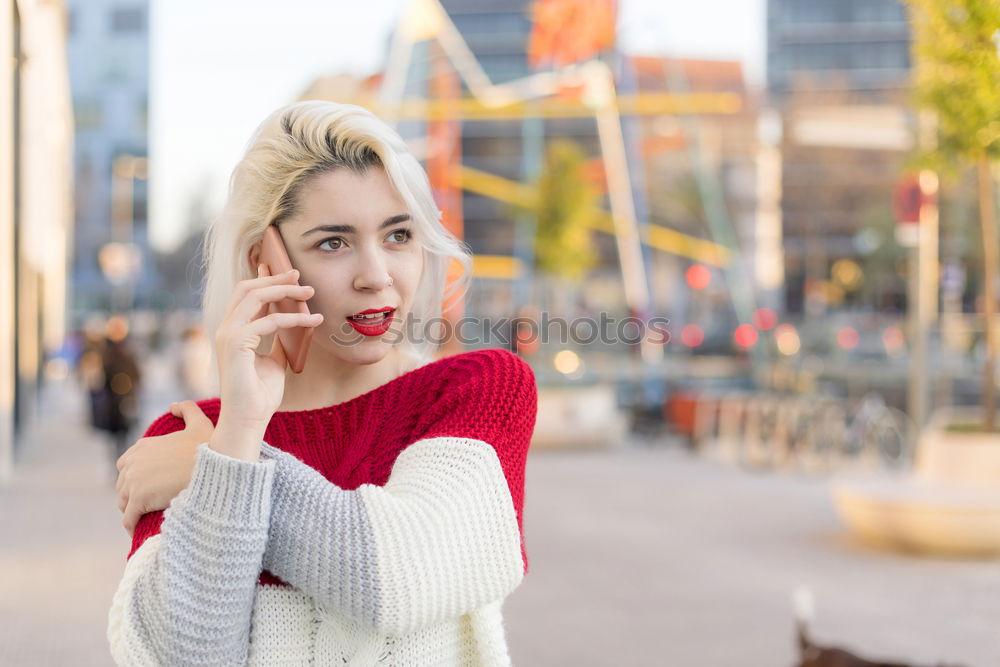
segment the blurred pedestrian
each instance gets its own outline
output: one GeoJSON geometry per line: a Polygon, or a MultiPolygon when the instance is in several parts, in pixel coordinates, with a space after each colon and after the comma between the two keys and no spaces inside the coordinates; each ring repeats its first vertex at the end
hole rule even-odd
{"type": "Polygon", "coordinates": [[[91,428],[97,430],[101,428],[100,423],[102,419],[101,410],[102,397],[105,381],[103,366],[103,350],[105,343],[105,320],[98,315],[87,320],[84,326],[82,348],[76,366],[81,384],[87,395],[88,415],[91,428]]]}
{"type": "Polygon", "coordinates": [[[100,349],[100,356],[102,380],[96,393],[94,412],[94,428],[107,432],[111,439],[113,465],[134,439],[132,435],[138,421],[139,389],[142,375],[128,339],[129,324],[127,319],[119,314],[108,319],[103,344],[100,349]]]}

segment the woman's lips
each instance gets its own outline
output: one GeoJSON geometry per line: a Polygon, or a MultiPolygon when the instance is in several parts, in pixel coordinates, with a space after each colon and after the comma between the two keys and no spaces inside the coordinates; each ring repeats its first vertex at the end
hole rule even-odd
{"type": "Polygon", "coordinates": [[[388,329],[393,318],[394,310],[390,309],[373,318],[363,318],[355,319],[355,316],[350,316],[346,318],[347,322],[357,331],[362,334],[368,336],[378,336],[384,334],[388,329]]]}

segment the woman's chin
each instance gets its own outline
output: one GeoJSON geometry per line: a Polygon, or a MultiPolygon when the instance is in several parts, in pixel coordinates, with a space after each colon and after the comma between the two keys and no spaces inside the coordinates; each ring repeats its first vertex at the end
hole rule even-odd
{"type": "Polygon", "coordinates": [[[367,365],[379,362],[391,354],[394,347],[376,338],[371,338],[349,347],[339,347],[335,350],[330,350],[330,355],[346,362],[361,365],[367,365]]]}

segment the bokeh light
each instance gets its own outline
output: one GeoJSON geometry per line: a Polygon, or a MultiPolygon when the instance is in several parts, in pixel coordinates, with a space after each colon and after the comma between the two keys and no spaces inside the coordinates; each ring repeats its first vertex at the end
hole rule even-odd
{"type": "Polygon", "coordinates": [[[686,273],[686,280],[689,286],[695,290],[701,290],[706,288],[711,282],[711,275],[708,268],[699,264],[697,264],[690,267],[686,273]]]}
{"type": "Polygon", "coordinates": [[[568,376],[576,374],[581,370],[582,362],[578,354],[571,350],[562,350],[555,355],[553,362],[554,366],[558,372],[568,376]]]}
{"type": "Polygon", "coordinates": [[[800,339],[796,329],[792,324],[785,323],[776,327],[775,332],[775,340],[779,353],[787,356],[791,356],[797,354],[801,347],[800,339]]]}
{"type": "Polygon", "coordinates": [[[684,345],[692,348],[701,345],[704,341],[704,331],[700,326],[692,324],[684,326],[681,331],[681,340],[684,345]]]}
{"type": "Polygon", "coordinates": [[[904,333],[898,326],[890,326],[885,328],[882,334],[882,338],[883,344],[887,352],[891,356],[899,356],[903,352],[906,342],[904,333]]]}
{"type": "Polygon", "coordinates": [[[832,267],[831,274],[834,282],[847,291],[853,291],[859,288],[863,282],[863,271],[857,262],[848,258],[843,258],[836,261],[832,267]]]}
{"type": "Polygon", "coordinates": [[[855,328],[848,326],[844,326],[837,332],[837,342],[838,346],[845,350],[851,350],[856,348],[860,342],[860,335],[855,328]]]}
{"type": "Polygon", "coordinates": [[[744,348],[752,347],[758,341],[759,335],[757,330],[753,325],[747,324],[741,324],[736,329],[734,333],[734,339],[737,345],[744,348]]]}
{"type": "Polygon", "coordinates": [[[753,322],[756,327],[763,331],[771,330],[777,325],[778,317],[774,310],[767,308],[758,308],[753,315],[753,322]]]}

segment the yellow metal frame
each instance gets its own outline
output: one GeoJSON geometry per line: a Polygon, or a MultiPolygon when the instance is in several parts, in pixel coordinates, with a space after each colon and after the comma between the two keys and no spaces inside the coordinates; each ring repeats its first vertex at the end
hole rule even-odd
{"type": "MultiPolygon", "coordinates": [[[[645,223],[639,225],[644,241],[650,246],[659,250],[692,259],[713,266],[722,267],[730,263],[731,251],[727,248],[714,242],[692,236],[658,225],[645,223]]],[[[536,196],[536,189],[531,186],[462,165],[455,172],[455,185],[469,191],[494,199],[526,207],[530,206],[536,196]]],[[[610,234],[616,234],[611,212],[603,211],[592,225],[594,230],[610,234]]]]}

